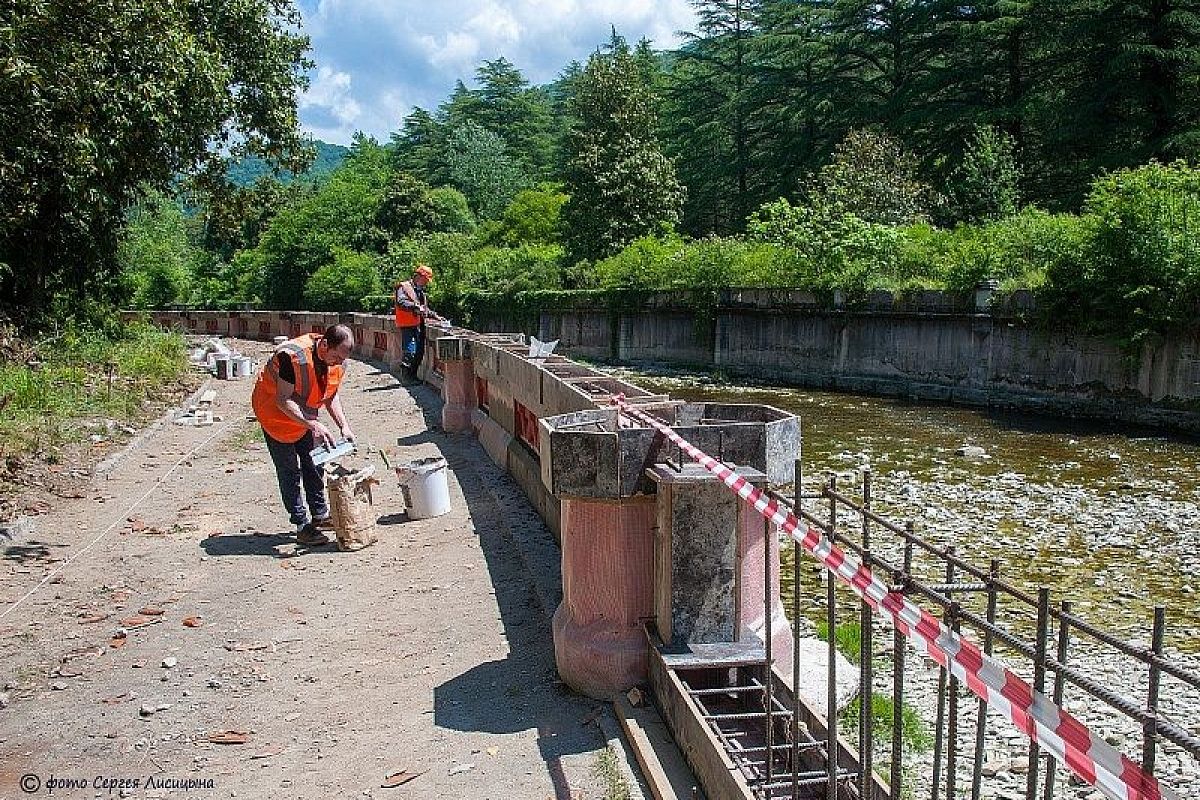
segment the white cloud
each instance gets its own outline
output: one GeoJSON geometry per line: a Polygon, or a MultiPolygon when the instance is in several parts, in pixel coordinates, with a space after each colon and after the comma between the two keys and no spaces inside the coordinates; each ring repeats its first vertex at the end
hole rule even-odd
{"type": "Polygon", "coordinates": [[[352,78],[347,72],[336,72],[327,66],[320,66],[305,95],[301,99],[300,106],[302,110],[312,108],[325,110],[340,122],[348,124],[355,122],[359,118],[361,109],[352,94],[352,78]]]}
{"type": "Polygon", "coordinates": [[[571,60],[583,60],[607,39],[613,26],[632,43],[645,36],[659,49],[678,45],[677,31],[693,28],[696,18],[687,0],[444,0],[433,3],[410,0],[299,0],[318,69],[301,106],[302,124],[316,136],[344,144],[358,128],[384,141],[415,104],[431,110],[449,96],[457,79],[471,86],[477,65],[504,55],[533,83],[549,83],[571,60]]]}

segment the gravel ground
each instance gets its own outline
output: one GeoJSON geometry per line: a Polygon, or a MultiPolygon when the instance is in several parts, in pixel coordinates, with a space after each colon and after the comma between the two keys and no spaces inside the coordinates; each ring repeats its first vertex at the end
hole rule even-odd
{"type": "MultiPolygon", "coordinates": [[[[380,542],[356,553],[300,548],[290,536],[258,425],[246,419],[251,381],[216,382],[218,423],[210,428],[164,424],[139,441],[102,477],[80,480],[78,499],[63,500],[2,551],[0,603],[0,798],[22,798],[21,780],[47,794],[51,777],[87,784],[53,791],[60,797],[338,797],[603,798],[609,796],[599,704],[572,694],[557,680],[546,619],[513,545],[508,502],[513,486],[470,436],[447,436],[435,425],[440,402],[427,387],[408,389],[362,362],[351,362],[342,397],[365,448],[386,447],[394,460],[440,455],[449,460],[452,512],[439,518],[409,521],[390,473],[374,492],[380,542]],[[383,788],[389,777],[406,772],[418,775],[397,788],[383,788]]],[[[264,345],[238,341],[241,351],[263,356],[264,345]]]]}

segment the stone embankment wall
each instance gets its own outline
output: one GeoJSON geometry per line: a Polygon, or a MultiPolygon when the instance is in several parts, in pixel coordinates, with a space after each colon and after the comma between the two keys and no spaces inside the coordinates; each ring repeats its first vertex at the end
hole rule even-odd
{"type": "Polygon", "coordinates": [[[720,292],[716,305],[699,310],[686,294],[662,293],[633,308],[601,309],[583,306],[547,308],[535,313],[494,315],[472,320],[475,330],[516,330],[546,340],[560,339],[559,352],[586,359],[720,369],[732,376],[755,378],[790,385],[1113,419],[1200,433],[1200,327],[1132,354],[1105,339],[1032,323],[1033,300],[1027,291],[1001,296],[986,286],[971,294],[924,292],[902,297],[880,291],[851,306],[836,293],[830,302],[807,292],[776,290],[731,290],[720,292]]]}

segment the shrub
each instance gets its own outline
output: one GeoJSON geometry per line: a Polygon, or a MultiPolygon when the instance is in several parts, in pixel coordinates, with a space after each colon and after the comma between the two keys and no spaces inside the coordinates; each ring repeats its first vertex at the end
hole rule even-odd
{"type": "Polygon", "coordinates": [[[543,184],[534,189],[528,189],[517,194],[501,216],[495,237],[500,243],[510,246],[525,244],[551,244],[560,243],[562,239],[561,209],[569,197],[552,184],[543,184]]]}
{"type": "Polygon", "coordinates": [[[478,251],[464,285],[488,292],[513,293],[520,291],[561,288],[561,265],[564,255],[563,247],[553,244],[524,244],[517,247],[489,247],[478,251]]]}
{"type": "Polygon", "coordinates": [[[378,271],[371,255],[339,248],[334,251],[334,261],[318,268],[305,285],[304,297],[307,308],[330,311],[349,311],[358,309],[363,297],[380,293],[382,288],[378,271]]]}
{"type": "Polygon", "coordinates": [[[430,190],[428,194],[429,200],[435,211],[437,222],[434,230],[441,232],[469,232],[474,230],[476,226],[476,220],[470,209],[467,199],[462,193],[453,187],[441,186],[430,190]]]}
{"type": "Polygon", "coordinates": [[[949,230],[922,224],[902,229],[895,275],[901,284],[969,290],[984,279],[998,280],[1005,289],[1036,288],[1042,284],[1048,271],[1053,267],[1077,262],[1082,256],[1083,229],[1077,216],[1062,214],[1051,214],[1028,207],[1019,214],[984,225],[961,225],[949,230]]]}
{"type": "Polygon", "coordinates": [[[900,240],[899,229],[882,224],[869,222],[833,203],[793,206],[784,198],[764,205],[748,219],[747,234],[751,240],[774,243],[794,250],[794,258],[787,266],[791,270],[780,276],[792,285],[804,288],[837,288],[860,290],[888,284],[897,272],[900,240]]]}
{"type": "Polygon", "coordinates": [[[1085,222],[1090,240],[1087,262],[1075,277],[1055,271],[1056,285],[1071,289],[1072,277],[1078,280],[1078,307],[1090,308],[1089,321],[1115,325],[1132,343],[1195,319],[1200,286],[1200,171],[1177,161],[1169,166],[1155,163],[1101,177],[1095,181],[1085,206],[1085,222]]]}

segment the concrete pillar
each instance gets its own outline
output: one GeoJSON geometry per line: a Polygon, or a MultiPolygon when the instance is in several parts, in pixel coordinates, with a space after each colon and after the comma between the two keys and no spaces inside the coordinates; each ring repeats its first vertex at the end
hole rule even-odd
{"type": "Polygon", "coordinates": [[[655,572],[654,594],[655,618],[660,637],[665,645],[735,641],[736,626],[737,542],[737,498],[717,479],[697,464],[685,464],[680,471],[664,465],[657,465],[648,471],[657,488],[654,568],[655,572]]]}
{"type": "Polygon", "coordinates": [[[443,379],[442,393],[444,402],[442,410],[442,430],[453,433],[469,432],[473,429],[472,416],[477,406],[474,365],[470,340],[453,337],[441,337],[431,343],[431,352],[436,352],[442,369],[443,379]]]}
{"type": "MultiPolygon", "coordinates": [[[[651,469],[650,476],[657,485],[657,519],[655,559],[655,612],[659,633],[665,644],[765,640],[765,591],[772,599],[773,656],[777,668],[790,676],[792,661],[792,632],[779,595],[779,546],[777,535],[765,536],[768,522],[727,488],[721,481],[698,465],[686,464],[680,472],[661,464],[651,469]],[[768,571],[763,546],[770,546],[769,584],[763,580],[768,571]]],[[[757,485],[765,485],[767,475],[745,467],[735,469],[757,485]]]]}
{"type": "Polygon", "coordinates": [[[619,499],[561,497],[562,601],[554,615],[552,626],[556,661],[560,677],[575,690],[597,699],[610,700],[647,678],[647,642],[641,625],[652,613],[653,530],[656,506],[654,497],[637,496],[619,499]]]}

